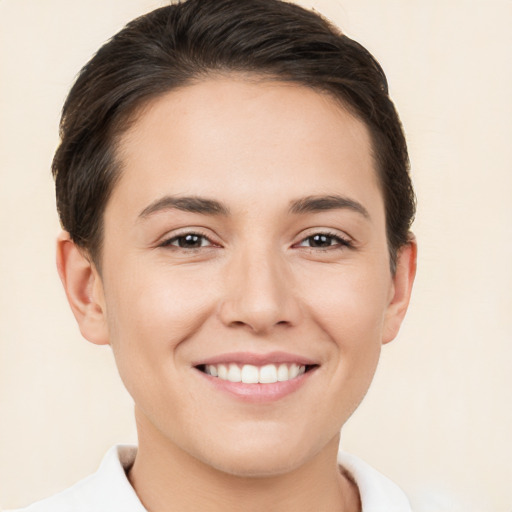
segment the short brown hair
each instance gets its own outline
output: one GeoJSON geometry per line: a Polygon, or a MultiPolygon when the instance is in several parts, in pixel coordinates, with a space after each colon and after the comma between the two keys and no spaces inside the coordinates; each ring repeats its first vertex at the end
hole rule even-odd
{"type": "Polygon", "coordinates": [[[64,104],[60,128],[61,142],[54,157],[52,169],[56,184],[57,206],[63,228],[67,230],[75,243],[86,249],[98,265],[101,251],[104,209],[121,170],[115,157],[117,141],[133,120],[138,109],[149,100],[178,87],[184,86],[216,73],[243,72],[297,83],[331,94],[368,127],[372,140],[374,157],[385,203],[386,225],[391,267],[394,272],[397,251],[411,239],[409,231],[415,212],[415,198],[409,174],[409,163],[406,143],[399,117],[389,96],[385,74],[375,58],[362,46],[346,36],[318,14],[281,0],[189,0],[155,10],[132,21],[103,46],[81,71],[64,104]]]}

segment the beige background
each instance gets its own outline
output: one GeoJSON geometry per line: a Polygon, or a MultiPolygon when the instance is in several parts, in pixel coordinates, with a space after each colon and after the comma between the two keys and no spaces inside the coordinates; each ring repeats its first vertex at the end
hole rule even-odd
{"type": "MultiPolygon", "coordinates": [[[[508,0],[324,0],[310,3],[375,53],[385,69],[408,136],[419,207],[415,229],[420,244],[419,271],[410,313],[398,339],[384,349],[381,365],[368,397],[346,426],[342,438],[344,448],[359,455],[395,480],[410,494],[418,512],[512,512],[512,370],[512,95],[511,44],[512,2],[508,0]]],[[[80,338],[54,269],[54,239],[58,229],[49,166],[56,145],[59,110],[75,74],[101,43],[135,16],[165,3],[147,0],[0,0],[0,502],[5,507],[18,506],[62,489],[93,470],[110,444],[135,441],[131,400],[120,384],[109,348],[93,346],[80,338]]]]}

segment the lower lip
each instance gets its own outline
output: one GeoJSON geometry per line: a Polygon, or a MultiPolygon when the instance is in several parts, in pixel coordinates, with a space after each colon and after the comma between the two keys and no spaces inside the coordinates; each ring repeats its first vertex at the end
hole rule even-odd
{"type": "Polygon", "coordinates": [[[272,402],[277,401],[295,392],[307,382],[312,374],[315,372],[316,368],[312,369],[297,377],[287,381],[280,381],[273,383],[263,383],[248,384],[240,382],[232,382],[211,376],[201,371],[196,369],[210,384],[220,391],[227,393],[240,400],[245,402],[258,403],[272,402]]]}

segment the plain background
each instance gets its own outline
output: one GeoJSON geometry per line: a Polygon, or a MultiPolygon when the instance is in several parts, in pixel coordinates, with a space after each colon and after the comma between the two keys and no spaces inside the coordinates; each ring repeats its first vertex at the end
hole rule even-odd
{"type": "MultiPolygon", "coordinates": [[[[401,485],[421,512],[512,512],[512,368],[512,77],[510,49],[512,45],[512,2],[508,0],[328,0],[306,2],[336,22],[347,34],[364,44],[382,63],[407,134],[419,204],[414,230],[419,240],[419,270],[409,314],[397,340],[385,347],[376,379],[365,401],[344,428],[342,443],[346,450],[356,453],[401,485]]],[[[58,121],[61,105],[76,73],[99,46],[133,17],[166,3],[148,0],[0,0],[0,502],[5,507],[19,506],[62,489],[95,470],[104,452],[115,442],[136,442],[131,400],[120,383],[109,348],[93,346],[80,337],[67,304],[54,266],[54,240],[59,229],[49,168],[58,139],[58,121]]]]}

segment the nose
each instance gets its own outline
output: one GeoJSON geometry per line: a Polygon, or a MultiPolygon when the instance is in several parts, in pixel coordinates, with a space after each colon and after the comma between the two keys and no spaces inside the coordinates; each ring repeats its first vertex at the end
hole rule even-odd
{"type": "Polygon", "coordinates": [[[246,328],[256,334],[267,334],[277,327],[288,327],[297,325],[300,319],[300,310],[299,301],[297,297],[292,274],[283,258],[276,254],[271,250],[260,249],[256,251],[247,250],[242,254],[234,257],[226,269],[224,284],[224,294],[219,307],[219,315],[222,322],[227,326],[231,327],[246,328]]]}

